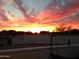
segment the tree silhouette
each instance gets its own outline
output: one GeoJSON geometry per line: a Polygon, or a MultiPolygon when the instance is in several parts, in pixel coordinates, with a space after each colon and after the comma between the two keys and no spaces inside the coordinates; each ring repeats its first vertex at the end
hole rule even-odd
{"type": "Polygon", "coordinates": [[[72,28],[73,27],[68,25],[68,26],[65,24],[61,24],[56,30],[59,32],[70,31],[72,28]]]}

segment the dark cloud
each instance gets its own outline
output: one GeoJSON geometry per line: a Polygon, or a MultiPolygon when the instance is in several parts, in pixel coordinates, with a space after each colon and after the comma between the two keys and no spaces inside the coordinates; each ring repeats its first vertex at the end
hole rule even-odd
{"type": "MultiPolygon", "coordinates": [[[[59,19],[57,18],[58,20],[56,20],[54,19],[54,21],[53,22],[69,22],[69,21],[72,21],[72,18],[73,20],[76,20],[76,16],[78,16],[78,15],[75,15],[77,13],[77,11],[79,11],[79,0],[50,0],[49,4],[48,5],[47,7],[46,10],[52,10],[51,13],[54,13],[55,15],[49,14],[52,15],[52,18],[53,16],[57,16],[60,15],[60,18],[59,19]],[[75,13],[75,14],[74,13],[75,13]]],[[[79,20],[77,20],[78,22],[79,20]]]]}
{"type": "Polygon", "coordinates": [[[60,9],[64,9],[62,8],[66,9],[64,8],[69,7],[73,5],[74,6],[75,4],[75,6],[79,5],[79,0],[49,0],[49,2],[47,8],[48,9],[53,8],[54,9],[58,7],[60,9]]]}
{"type": "Polygon", "coordinates": [[[53,9],[58,10],[56,9],[60,10],[58,9],[63,9],[67,7],[69,4],[67,0],[50,0],[48,4],[47,9],[51,9],[55,10],[53,9]]]}
{"type": "Polygon", "coordinates": [[[25,18],[28,17],[26,8],[23,8],[25,7],[21,4],[23,4],[22,0],[14,0],[15,3],[19,11],[20,10],[22,12],[25,18]]]}
{"type": "Polygon", "coordinates": [[[0,5],[1,7],[3,3],[2,0],[0,0],[0,5]]]}
{"type": "Polygon", "coordinates": [[[0,22],[3,22],[9,20],[5,14],[5,12],[3,8],[3,4],[2,0],[0,0],[0,22]]]}

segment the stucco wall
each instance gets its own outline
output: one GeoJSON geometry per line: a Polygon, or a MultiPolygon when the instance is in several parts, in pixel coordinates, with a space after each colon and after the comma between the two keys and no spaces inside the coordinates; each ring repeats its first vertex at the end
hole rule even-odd
{"type": "MultiPolygon", "coordinates": [[[[16,36],[12,38],[12,44],[19,44],[32,43],[41,43],[50,44],[50,39],[51,39],[49,34],[43,34],[33,35],[27,34],[29,35],[16,35],[16,36]]],[[[71,44],[79,44],[79,35],[57,35],[52,37],[53,44],[68,44],[68,40],[72,41],[71,42],[71,44]]]]}
{"type": "Polygon", "coordinates": [[[48,34],[41,34],[43,35],[37,34],[39,35],[17,35],[13,38],[12,39],[12,44],[18,44],[31,43],[49,43],[50,41],[50,35],[48,34]]]}
{"type": "Polygon", "coordinates": [[[58,36],[54,36],[53,39],[53,43],[58,44],[68,44],[68,40],[72,41],[71,42],[71,44],[79,44],[79,35],[56,35],[58,36]]]}

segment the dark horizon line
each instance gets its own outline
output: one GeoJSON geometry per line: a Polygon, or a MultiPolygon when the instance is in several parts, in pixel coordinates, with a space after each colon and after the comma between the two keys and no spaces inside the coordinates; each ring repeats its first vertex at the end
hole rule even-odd
{"type": "Polygon", "coordinates": [[[23,33],[28,34],[79,34],[79,30],[78,29],[74,29],[72,30],[59,32],[54,32],[44,31],[39,32],[41,33],[34,32],[36,33],[33,33],[29,31],[28,32],[20,31],[10,30],[8,31],[4,30],[0,32],[0,34],[25,34],[23,33]]]}

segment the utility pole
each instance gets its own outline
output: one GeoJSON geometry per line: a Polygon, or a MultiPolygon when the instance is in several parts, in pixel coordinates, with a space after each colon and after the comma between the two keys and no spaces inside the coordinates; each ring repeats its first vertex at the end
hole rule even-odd
{"type": "Polygon", "coordinates": [[[51,32],[50,37],[50,52],[49,59],[53,59],[53,46],[52,48],[53,43],[52,45],[53,39],[52,41],[53,36],[51,32]]]}

